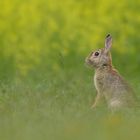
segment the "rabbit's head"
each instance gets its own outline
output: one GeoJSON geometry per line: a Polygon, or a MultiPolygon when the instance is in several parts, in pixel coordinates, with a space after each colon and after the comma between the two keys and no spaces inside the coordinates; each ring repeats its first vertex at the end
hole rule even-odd
{"type": "Polygon", "coordinates": [[[86,61],[86,65],[87,64],[90,66],[95,67],[93,68],[98,68],[104,66],[111,66],[112,64],[111,54],[110,53],[110,49],[112,45],[112,38],[109,33],[106,37],[105,42],[105,47],[96,51],[91,52],[88,57],[87,57],[85,61],[86,61]]]}

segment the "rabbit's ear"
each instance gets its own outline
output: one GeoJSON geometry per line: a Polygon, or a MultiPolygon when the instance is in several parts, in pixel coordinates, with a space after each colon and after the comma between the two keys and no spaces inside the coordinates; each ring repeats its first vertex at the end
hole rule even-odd
{"type": "Polygon", "coordinates": [[[112,38],[110,34],[109,33],[106,37],[105,42],[105,50],[107,53],[110,49],[112,45],[112,38]]]}

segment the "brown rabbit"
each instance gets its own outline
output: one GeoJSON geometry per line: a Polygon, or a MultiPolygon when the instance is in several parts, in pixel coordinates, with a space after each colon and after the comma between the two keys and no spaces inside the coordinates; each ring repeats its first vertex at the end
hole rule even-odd
{"type": "Polygon", "coordinates": [[[103,99],[105,100],[108,106],[111,110],[116,110],[124,108],[132,107],[136,105],[136,99],[131,88],[130,87],[124,80],[117,71],[117,70],[114,69],[112,65],[112,60],[110,52],[110,49],[112,45],[112,37],[109,35],[107,35],[105,41],[105,48],[103,48],[91,53],[86,59],[86,63],[91,66],[95,68],[94,82],[97,93],[95,101],[92,107],[93,108],[97,107],[103,99]]]}

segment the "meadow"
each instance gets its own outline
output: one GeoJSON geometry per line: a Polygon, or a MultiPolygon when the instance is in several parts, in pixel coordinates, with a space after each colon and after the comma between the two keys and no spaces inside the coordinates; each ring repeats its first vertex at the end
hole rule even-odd
{"type": "Polygon", "coordinates": [[[102,107],[95,110],[91,110],[91,106],[94,100],[96,93],[93,83],[93,78],[94,70],[85,66],[85,58],[91,51],[104,46],[104,38],[109,32],[113,37],[113,45],[112,50],[113,64],[131,85],[136,93],[137,96],[140,100],[140,38],[139,34],[140,26],[140,1],[123,0],[119,2],[116,0],[61,0],[12,0],[0,1],[0,88],[0,139],[3,140],[65,140],[97,140],[127,140],[139,140],[140,122],[140,109],[134,110],[130,109],[123,112],[112,114],[106,107],[102,107]]]}

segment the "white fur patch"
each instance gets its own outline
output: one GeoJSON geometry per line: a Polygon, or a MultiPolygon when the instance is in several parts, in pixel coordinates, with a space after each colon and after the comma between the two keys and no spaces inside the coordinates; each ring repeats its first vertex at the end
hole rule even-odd
{"type": "Polygon", "coordinates": [[[109,107],[113,109],[117,109],[121,107],[121,102],[118,100],[114,100],[110,102],[109,107]]]}

